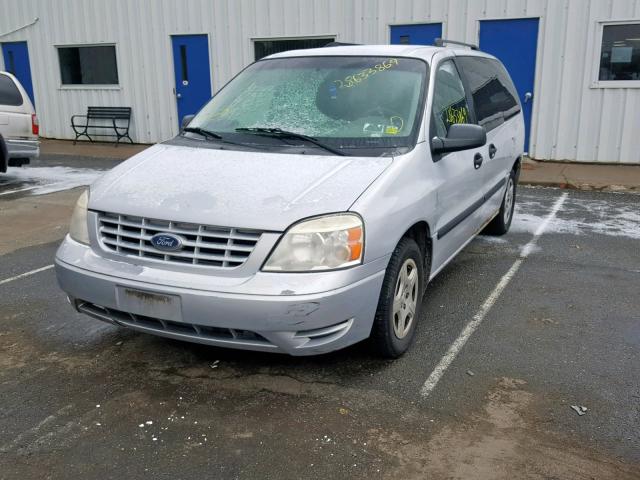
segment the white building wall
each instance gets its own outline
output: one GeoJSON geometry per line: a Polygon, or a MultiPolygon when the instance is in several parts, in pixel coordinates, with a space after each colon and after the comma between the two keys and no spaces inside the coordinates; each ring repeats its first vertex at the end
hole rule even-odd
{"type": "Polygon", "coordinates": [[[132,106],[133,110],[133,137],[136,142],[150,143],[170,138],[178,132],[170,35],[205,33],[209,35],[213,92],[254,59],[252,38],[334,35],[341,41],[363,43],[389,43],[390,24],[442,22],[444,37],[477,43],[480,19],[540,17],[536,75],[530,146],[530,156],[541,159],[640,163],[640,88],[594,88],[600,44],[600,22],[608,20],[640,20],[640,0],[180,0],[0,0],[0,35],[39,18],[36,24],[0,38],[0,42],[28,41],[34,90],[43,137],[74,138],[69,123],[71,115],[84,113],[88,105],[132,106]],[[116,43],[120,85],[116,88],[94,87],[61,87],[56,45],[116,43]]]}

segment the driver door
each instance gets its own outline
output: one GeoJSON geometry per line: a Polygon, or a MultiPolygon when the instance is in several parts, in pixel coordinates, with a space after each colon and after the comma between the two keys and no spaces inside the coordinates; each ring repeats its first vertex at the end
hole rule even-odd
{"type": "MultiPolygon", "coordinates": [[[[481,208],[483,201],[484,181],[482,169],[478,164],[479,158],[484,156],[484,147],[442,154],[431,154],[435,165],[433,170],[437,177],[437,214],[436,223],[432,228],[435,234],[433,266],[434,273],[451,258],[482,226],[481,208]]],[[[473,123],[472,112],[469,106],[463,83],[453,60],[447,59],[440,63],[436,70],[431,115],[430,137],[446,137],[450,126],[456,123],[473,123]]]]}

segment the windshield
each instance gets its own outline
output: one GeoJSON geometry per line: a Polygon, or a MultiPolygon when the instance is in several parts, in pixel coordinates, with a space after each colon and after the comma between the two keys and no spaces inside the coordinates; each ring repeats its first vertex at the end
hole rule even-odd
{"type": "Polygon", "coordinates": [[[390,57],[348,57],[294,57],[259,61],[243,71],[213,98],[192,121],[189,126],[223,134],[225,138],[246,135],[235,129],[258,128],[275,128],[309,136],[335,146],[346,148],[363,148],[412,146],[415,129],[419,120],[427,68],[425,63],[417,59],[390,57]]]}

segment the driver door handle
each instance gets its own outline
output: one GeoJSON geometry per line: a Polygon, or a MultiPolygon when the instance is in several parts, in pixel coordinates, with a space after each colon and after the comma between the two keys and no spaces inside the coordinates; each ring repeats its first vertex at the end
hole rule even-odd
{"type": "Polygon", "coordinates": [[[474,157],[474,167],[476,170],[480,168],[482,164],[483,160],[483,158],[481,154],[480,153],[476,153],[474,157]]]}
{"type": "Polygon", "coordinates": [[[490,144],[489,147],[488,152],[489,150],[489,155],[490,159],[493,159],[495,156],[497,152],[497,149],[494,144],[490,144]]]}

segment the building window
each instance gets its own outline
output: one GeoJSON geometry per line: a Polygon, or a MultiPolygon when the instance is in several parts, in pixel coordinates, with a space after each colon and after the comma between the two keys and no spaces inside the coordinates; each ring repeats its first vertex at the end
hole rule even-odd
{"type": "Polygon", "coordinates": [[[604,25],[603,29],[598,80],[602,81],[617,81],[640,80],[640,23],[626,24],[604,25]]]}
{"type": "Polygon", "coordinates": [[[272,40],[254,40],[255,54],[255,60],[257,61],[266,56],[285,51],[292,50],[322,47],[331,42],[335,41],[335,37],[324,37],[320,38],[311,38],[272,40]]]}
{"type": "Polygon", "coordinates": [[[118,85],[118,76],[115,47],[114,45],[100,46],[58,47],[58,52],[61,74],[62,85],[118,85]]]}

